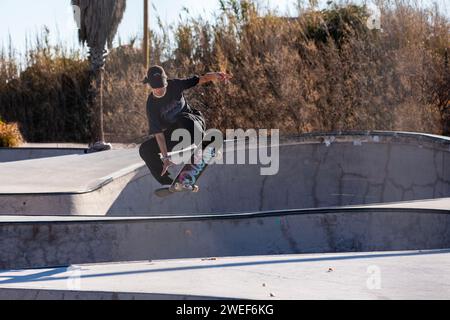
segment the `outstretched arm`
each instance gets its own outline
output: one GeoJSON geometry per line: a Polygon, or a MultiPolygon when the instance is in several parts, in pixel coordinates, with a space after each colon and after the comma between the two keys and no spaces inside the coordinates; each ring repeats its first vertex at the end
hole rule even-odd
{"type": "Polygon", "coordinates": [[[201,85],[210,82],[223,82],[227,83],[229,81],[233,78],[233,76],[222,72],[210,72],[212,73],[207,73],[207,74],[200,77],[199,85],[200,84],[201,85]]]}

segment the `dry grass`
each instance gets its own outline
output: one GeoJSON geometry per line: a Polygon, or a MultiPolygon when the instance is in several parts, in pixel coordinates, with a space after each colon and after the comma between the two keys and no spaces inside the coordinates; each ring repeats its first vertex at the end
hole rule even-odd
{"type": "MultiPolygon", "coordinates": [[[[313,8],[302,8],[302,13],[298,19],[281,18],[272,12],[261,13],[251,2],[222,0],[222,9],[213,25],[200,18],[189,18],[170,28],[162,28],[162,32],[152,34],[152,62],[164,65],[170,76],[174,77],[219,70],[233,73],[235,78],[230,86],[210,85],[195,89],[188,94],[190,102],[207,115],[209,127],[222,128],[279,128],[285,135],[316,131],[355,130],[394,130],[424,132],[450,135],[450,112],[449,108],[450,80],[448,62],[448,47],[450,42],[449,21],[436,10],[426,10],[409,1],[381,1],[383,31],[369,30],[366,25],[368,16],[364,8],[350,5],[319,11],[313,8]]],[[[34,59],[28,60],[25,70],[18,76],[18,68],[12,57],[4,53],[0,56],[0,113],[6,120],[20,123],[25,137],[30,141],[89,141],[89,98],[87,94],[86,62],[78,55],[52,51],[45,45],[33,50],[34,59]]],[[[105,126],[109,140],[119,142],[136,142],[147,133],[145,106],[148,90],[140,83],[145,73],[142,63],[142,52],[132,43],[112,50],[107,64],[105,102],[105,126]]]]}

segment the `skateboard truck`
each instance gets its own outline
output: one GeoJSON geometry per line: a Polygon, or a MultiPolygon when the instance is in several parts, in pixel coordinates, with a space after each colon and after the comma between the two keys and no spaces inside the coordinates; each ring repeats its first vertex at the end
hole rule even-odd
{"type": "Polygon", "coordinates": [[[186,192],[197,193],[201,190],[196,183],[212,161],[218,157],[222,157],[222,152],[211,147],[208,147],[203,150],[201,146],[194,151],[191,159],[191,163],[186,164],[181,170],[174,180],[173,184],[169,187],[162,188],[158,189],[154,192],[156,196],[163,198],[172,195],[172,194],[186,192]]]}
{"type": "Polygon", "coordinates": [[[178,182],[176,183],[174,183],[174,184],[170,189],[171,192],[189,192],[198,193],[200,189],[199,190],[199,186],[195,185],[188,185],[190,184],[184,185],[178,182]]]}

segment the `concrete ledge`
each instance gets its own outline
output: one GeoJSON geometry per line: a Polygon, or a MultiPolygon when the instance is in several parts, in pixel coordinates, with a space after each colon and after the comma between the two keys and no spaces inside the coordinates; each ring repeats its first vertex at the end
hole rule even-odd
{"type": "Polygon", "coordinates": [[[31,300],[35,301],[44,300],[106,300],[163,300],[199,301],[206,300],[228,300],[231,298],[222,297],[196,296],[192,295],[147,293],[119,292],[86,291],[55,290],[37,289],[10,289],[0,288],[0,300],[8,301],[25,300],[31,300]]]}
{"type": "Polygon", "coordinates": [[[135,219],[105,219],[101,218],[71,221],[9,222],[0,222],[0,269],[14,269],[65,266],[73,264],[187,258],[309,253],[382,251],[441,249],[450,247],[450,212],[442,210],[372,208],[360,209],[359,208],[310,212],[271,212],[261,214],[187,217],[135,219]]]}
{"type": "Polygon", "coordinates": [[[19,161],[33,160],[37,159],[57,157],[71,155],[76,155],[87,154],[87,149],[83,148],[39,148],[0,148],[0,163],[14,162],[19,161]]]}

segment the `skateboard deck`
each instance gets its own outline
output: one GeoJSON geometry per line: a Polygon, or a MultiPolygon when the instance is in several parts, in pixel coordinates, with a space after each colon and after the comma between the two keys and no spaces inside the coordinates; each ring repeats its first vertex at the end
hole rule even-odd
{"type": "Polygon", "coordinates": [[[159,197],[164,198],[177,193],[186,192],[196,193],[199,192],[199,188],[196,183],[205,171],[208,166],[216,157],[216,150],[212,147],[206,147],[204,150],[201,145],[195,150],[190,163],[185,165],[180,171],[174,180],[173,184],[169,187],[157,189],[154,194],[159,197]]]}

